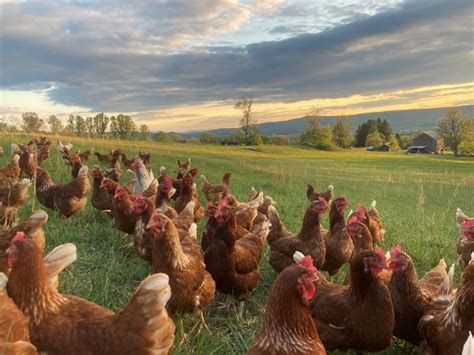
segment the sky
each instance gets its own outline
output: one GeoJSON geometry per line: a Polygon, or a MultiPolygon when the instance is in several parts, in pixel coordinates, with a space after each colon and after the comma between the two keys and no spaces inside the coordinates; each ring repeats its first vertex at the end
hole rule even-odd
{"type": "Polygon", "coordinates": [[[325,115],[348,115],[357,113],[474,104],[474,2],[470,0],[298,0],[294,1],[262,0],[52,1],[0,1],[0,119],[10,121],[20,118],[22,112],[33,111],[45,118],[52,114],[62,117],[72,114],[91,116],[98,112],[130,114],[137,124],[147,124],[152,131],[161,130],[179,132],[238,126],[241,114],[232,107],[240,97],[254,98],[254,116],[260,123],[302,117],[316,107],[325,115]]]}

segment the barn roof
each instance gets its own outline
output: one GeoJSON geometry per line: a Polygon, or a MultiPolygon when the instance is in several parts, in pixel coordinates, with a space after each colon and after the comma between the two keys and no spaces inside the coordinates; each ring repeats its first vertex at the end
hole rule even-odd
{"type": "Polygon", "coordinates": [[[433,131],[426,131],[422,133],[425,134],[436,140],[440,139],[441,138],[439,134],[437,132],[433,131]]]}

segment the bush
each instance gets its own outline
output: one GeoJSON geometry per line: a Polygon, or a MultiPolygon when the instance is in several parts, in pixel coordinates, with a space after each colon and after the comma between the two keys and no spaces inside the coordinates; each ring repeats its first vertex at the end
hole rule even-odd
{"type": "Polygon", "coordinates": [[[276,145],[290,145],[290,141],[288,136],[286,135],[273,135],[270,139],[270,143],[276,145]]]}
{"type": "Polygon", "coordinates": [[[461,143],[459,147],[459,152],[458,152],[460,156],[474,156],[474,131],[472,131],[466,135],[464,139],[461,143]]]}
{"type": "Polygon", "coordinates": [[[217,135],[207,132],[203,132],[205,133],[201,133],[199,137],[199,142],[205,144],[213,144],[218,143],[219,140],[217,135]]]}

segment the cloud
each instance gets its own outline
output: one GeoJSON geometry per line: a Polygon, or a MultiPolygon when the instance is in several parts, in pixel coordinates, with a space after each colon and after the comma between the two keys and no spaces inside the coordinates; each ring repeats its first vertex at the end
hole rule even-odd
{"type": "MultiPolygon", "coordinates": [[[[299,25],[273,24],[291,38],[239,45],[228,42],[221,46],[214,43],[222,34],[232,33],[256,16],[267,21],[274,16],[279,20],[301,16],[304,9],[313,9],[307,2],[300,2],[292,7],[276,1],[199,0],[192,2],[123,3],[118,6],[112,2],[82,2],[57,5],[53,2],[1,4],[0,44],[2,49],[0,85],[5,89],[38,89],[55,84],[47,93],[49,100],[71,106],[87,107],[92,111],[148,112],[148,117],[159,108],[214,102],[228,103],[242,96],[252,96],[263,102],[291,103],[318,98],[346,97],[358,93],[367,95],[406,88],[472,81],[472,17],[473,5],[471,0],[425,0],[393,1],[382,7],[374,0],[365,2],[362,8],[346,2],[338,2],[330,6],[319,6],[313,14],[324,23],[324,30],[313,27],[314,32],[294,35],[299,25]]],[[[299,26],[308,26],[304,17],[299,26]]]]}

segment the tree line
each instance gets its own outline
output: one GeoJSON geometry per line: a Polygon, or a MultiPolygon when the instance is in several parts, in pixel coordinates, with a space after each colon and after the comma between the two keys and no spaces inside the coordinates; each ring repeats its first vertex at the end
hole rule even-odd
{"type": "Polygon", "coordinates": [[[104,113],[100,113],[92,117],[83,117],[79,115],[69,115],[66,122],[54,115],[50,115],[47,119],[40,118],[38,114],[34,112],[26,112],[22,114],[20,126],[4,122],[0,122],[0,131],[23,131],[29,133],[36,133],[48,130],[53,134],[72,135],[84,137],[109,137],[119,139],[126,139],[147,140],[151,140],[151,132],[146,124],[137,126],[133,119],[129,115],[119,114],[116,116],[108,116],[104,113]]]}
{"type": "MultiPolygon", "coordinates": [[[[20,126],[0,121],[0,131],[16,131],[20,130],[30,133],[42,132],[47,129],[54,134],[74,135],[84,137],[109,137],[119,139],[149,140],[153,139],[158,142],[178,142],[187,141],[206,144],[259,145],[264,144],[283,145],[298,144],[324,150],[347,149],[353,147],[370,147],[374,150],[385,150],[396,151],[407,148],[414,136],[395,134],[389,122],[380,118],[367,120],[359,125],[352,135],[351,130],[351,123],[349,119],[342,118],[336,121],[332,127],[328,124],[323,124],[324,119],[319,109],[313,108],[309,111],[306,120],[306,128],[300,136],[291,138],[286,135],[280,135],[266,136],[261,134],[258,128],[257,121],[253,116],[253,98],[241,98],[233,107],[241,112],[240,129],[235,130],[230,136],[223,137],[207,132],[201,133],[199,137],[185,140],[178,134],[161,131],[152,134],[146,124],[137,125],[129,115],[121,114],[108,116],[102,112],[92,117],[83,117],[79,115],[70,115],[65,122],[53,114],[46,119],[42,119],[34,112],[23,112],[20,126]]],[[[455,156],[465,156],[474,155],[474,120],[464,114],[457,108],[452,108],[447,111],[446,115],[439,120],[435,129],[444,140],[446,146],[451,148],[455,156]]]]}

